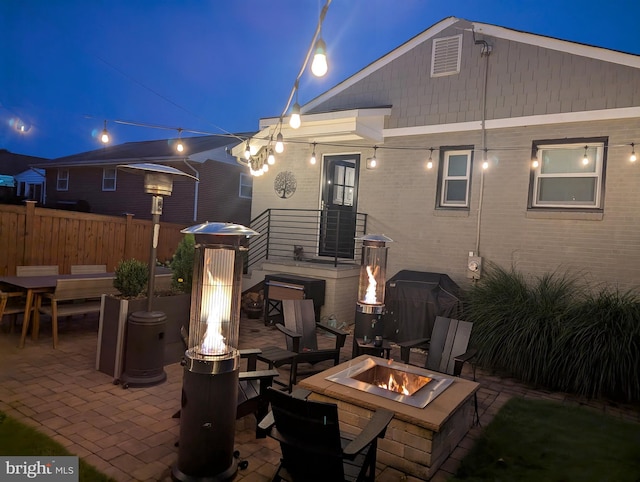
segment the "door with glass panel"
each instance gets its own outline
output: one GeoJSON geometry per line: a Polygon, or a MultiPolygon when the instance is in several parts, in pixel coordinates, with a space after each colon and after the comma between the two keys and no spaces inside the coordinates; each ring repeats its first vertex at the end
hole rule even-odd
{"type": "Polygon", "coordinates": [[[353,259],[355,242],[358,182],[360,155],[338,155],[324,157],[324,169],[322,199],[322,206],[319,245],[319,256],[325,256],[353,259]]]}

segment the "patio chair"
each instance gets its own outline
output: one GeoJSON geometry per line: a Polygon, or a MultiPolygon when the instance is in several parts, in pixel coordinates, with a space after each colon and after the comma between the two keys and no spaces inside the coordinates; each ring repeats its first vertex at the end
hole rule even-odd
{"type": "Polygon", "coordinates": [[[16,274],[21,277],[26,276],[34,276],[59,275],[59,269],[58,265],[42,265],[38,266],[16,266],[16,274]]]}
{"type": "Polygon", "coordinates": [[[393,412],[383,409],[377,409],[367,424],[358,435],[342,433],[339,428],[338,415],[338,408],[336,404],[305,399],[310,391],[297,389],[291,395],[271,388],[267,391],[272,410],[259,424],[260,428],[268,431],[268,435],[279,442],[282,455],[281,462],[272,481],[308,482],[343,481],[374,481],[378,438],[384,438],[387,427],[393,417],[393,412]]]}
{"type": "Polygon", "coordinates": [[[102,273],[106,273],[106,263],[101,265],[71,265],[70,272],[71,270],[71,274],[89,274],[102,273]]]}
{"type": "Polygon", "coordinates": [[[0,288],[0,324],[2,324],[3,315],[12,315],[12,319],[10,323],[10,333],[14,332],[17,314],[24,313],[25,309],[25,293],[21,291],[13,292],[2,291],[0,288]]]}
{"type": "MultiPolygon", "coordinates": [[[[345,345],[347,333],[339,329],[316,322],[313,299],[302,299],[300,300],[282,300],[283,313],[285,326],[276,323],[275,327],[284,334],[286,338],[287,350],[297,354],[295,361],[298,366],[302,363],[314,364],[323,361],[332,360],[334,366],[339,364],[341,348],[345,345]],[[335,345],[330,348],[318,348],[317,329],[323,330],[335,337],[335,345]]],[[[292,383],[296,383],[295,378],[292,383]]]]}
{"type": "Polygon", "coordinates": [[[424,367],[438,372],[456,376],[460,376],[464,363],[471,362],[474,370],[473,378],[475,381],[475,363],[473,363],[477,350],[468,348],[473,324],[469,322],[438,316],[435,320],[434,327],[430,338],[418,339],[399,343],[401,350],[401,360],[408,365],[410,361],[411,349],[418,348],[428,351],[424,367]]]}

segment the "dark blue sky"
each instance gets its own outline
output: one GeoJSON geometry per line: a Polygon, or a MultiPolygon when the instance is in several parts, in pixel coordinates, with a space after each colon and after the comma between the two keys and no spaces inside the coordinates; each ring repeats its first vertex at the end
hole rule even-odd
{"type": "MultiPolygon", "coordinates": [[[[114,120],[215,133],[257,131],[259,117],[277,117],[283,110],[314,33],[323,0],[0,0],[0,147],[21,154],[53,158],[99,148],[98,134],[106,119],[115,143],[173,137],[178,131],[118,124],[114,120]],[[31,128],[21,135],[11,126],[20,118],[31,128]]],[[[328,49],[329,73],[322,80],[305,73],[300,82],[299,103],[305,103],[445,17],[454,16],[640,55],[640,2],[633,0],[613,0],[608,2],[551,0],[332,0],[321,31],[328,49]]]]}

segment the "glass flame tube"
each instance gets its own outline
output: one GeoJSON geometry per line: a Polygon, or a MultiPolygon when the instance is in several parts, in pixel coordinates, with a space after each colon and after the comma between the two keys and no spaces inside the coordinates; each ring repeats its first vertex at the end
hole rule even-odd
{"type": "MultiPolygon", "coordinates": [[[[360,238],[363,242],[361,268],[359,282],[357,302],[360,307],[384,307],[387,257],[388,248],[385,243],[393,241],[384,235],[367,235],[360,238]]],[[[362,312],[373,312],[366,309],[362,312]]]]}

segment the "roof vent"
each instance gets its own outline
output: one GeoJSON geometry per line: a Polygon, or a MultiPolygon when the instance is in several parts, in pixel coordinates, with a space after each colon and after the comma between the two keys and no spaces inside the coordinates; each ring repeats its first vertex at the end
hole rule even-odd
{"type": "Polygon", "coordinates": [[[462,34],[454,36],[436,39],[433,40],[432,55],[431,76],[435,77],[456,74],[460,72],[460,63],[462,40],[462,34]]]}

